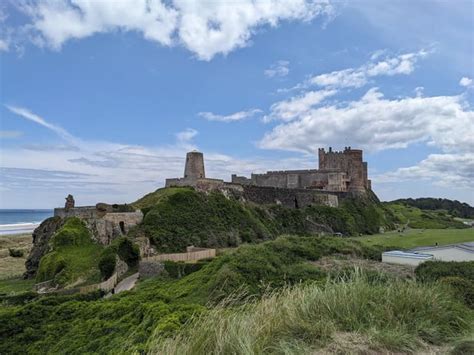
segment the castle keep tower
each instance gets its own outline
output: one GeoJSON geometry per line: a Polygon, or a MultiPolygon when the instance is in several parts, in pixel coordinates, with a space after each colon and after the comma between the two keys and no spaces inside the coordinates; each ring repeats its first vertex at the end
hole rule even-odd
{"type": "Polygon", "coordinates": [[[370,189],[370,180],[368,180],[367,163],[363,161],[362,150],[355,149],[351,149],[351,147],[345,147],[343,151],[338,151],[334,152],[330,146],[328,153],[322,148],[318,149],[319,161],[319,169],[326,171],[336,170],[343,171],[347,174],[348,184],[348,191],[365,191],[365,189],[370,189]]]}
{"type": "Polygon", "coordinates": [[[205,174],[204,163],[203,153],[195,151],[187,152],[185,165],[184,178],[187,179],[198,179],[205,178],[205,174]]]}

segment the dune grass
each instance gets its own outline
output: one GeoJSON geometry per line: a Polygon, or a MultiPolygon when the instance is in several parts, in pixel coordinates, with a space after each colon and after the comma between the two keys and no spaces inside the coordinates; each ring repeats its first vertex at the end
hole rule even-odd
{"type": "Polygon", "coordinates": [[[324,286],[302,285],[271,294],[260,300],[230,309],[228,302],[196,318],[174,337],[151,336],[148,346],[153,354],[307,354],[330,347],[344,353],[350,352],[357,342],[367,349],[378,352],[391,351],[411,352],[432,345],[440,345],[469,333],[472,329],[473,312],[457,301],[442,285],[398,281],[387,283],[369,278],[359,272],[355,272],[352,277],[330,281],[324,286]]]}
{"type": "Polygon", "coordinates": [[[402,233],[396,232],[390,232],[379,234],[354,238],[353,239],[361,242],[366,245],[375,245],[399,247],[407,249],[422,246],[428,246],[437,244],[441,245],[468,242],[474,242],[474,229],[470,228],[468,229],[410,229],[402,233]]]}

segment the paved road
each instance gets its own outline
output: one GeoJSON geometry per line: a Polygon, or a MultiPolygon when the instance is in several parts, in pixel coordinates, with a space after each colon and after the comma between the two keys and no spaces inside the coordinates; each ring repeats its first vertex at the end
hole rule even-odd
{"type": "Polygon", "coordinates": [[[136,273],[126,278],[117,284],[115,288],[115,294],[119,293],[123,291],[131,290],[134,287],[137,280],[139,276],[139,273],[136,273]]]}

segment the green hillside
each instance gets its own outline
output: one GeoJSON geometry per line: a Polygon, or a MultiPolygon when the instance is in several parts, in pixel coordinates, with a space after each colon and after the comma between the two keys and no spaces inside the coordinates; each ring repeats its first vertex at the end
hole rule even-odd
{"type": "Polygon", "coordinates": [[[114,354],[145,353],[208,353],[214,349],[216,353],[248,354],[273,346],[274,353],[301,354],[314,352],[338,341],[339,332],[356,337],[362,336],[359,342],[376,350],[405,351],[424,348],[430,344],[444,344],[454,337],[461,337],[471,330],[472,312],[440,285],[423,285],[410,281],[394,281],[389,275],[360,272],[349,270],[333,275],[311,263],[326,255],[369,257],[379,257],[378,251],[354,241],[338,238],[299,237],[293,236],[258,244],[242,246],[211,261],[199,270],[178,280],[161,277],[143,280],[136,289],[103,300],[98,293],[69,296],[51,295],[39,297],[28,294],[3,298],[0,313],[0,354],[72,354],[95,353],[114,354]],[[203,331],[199,337],[189,336],[196,333],[199,326],[203,331]],[[239,339],[248,347],[235,348],[239,339]],[[218,337],[219,331],[225,331],[227,337],[218,337]],[[189,328],[182,328],[194,319],[189,328]],[[179,338],[166,340],[171,335],[179,338]],[[293,284],[296,288],[284,290],[293,284]],[[175,348],[180,351],[162,351],[175,348]]]}
{"type": "Polygon", "coordinates": [[[173,189],[160,189],[135,202],[134,206],[141,207],[145,215],[142,225],[136,228],[130,233],[132,237],[145,236],[149,238],[159,251],[166,252],[182,251],[189,245],[208,247],[232,247],[247,242],[256,242],[273,239],[282,234],[295,234],[306,235],[324,232],[331,234],[334,232],[349,235],[370,234],[379,232],[379,226],[393,227],[394,216],[376,198],[344,199],[338,208],[315,206],[302,209],[290,209],[276,205],[264,206],[241,202],[217,192],[207,194],[186,188],[175,188],[173,189]]]}
{"type": "Polygon", "coordinates": [[[445,211],[454,217],[467,218],[474,219],[474,207],[473,207],[466,203],[462,203],[456,200],[443,199],[439,198],[419,198],[415,199],[410,198],[406,199],[400,199],[390,202],[392,203],[401,204],[418,208],[424,210],[429,210],[434,211],[439,210],[443,210],[445,211]]]}
{"type": "Polygon", "coordinates": [[[454,217],[444,210],[422,210],[416,207],[400,203],[389,202],[391,203],[385,203],[384,205],[389,208],[398,219],[400,224],[407,225],[412,228],[423,229],[433,229],[456,228],[470,228],[454,218],[454,217]]]}
{"type": "Polygon", "coordinates": [[[50,241],[50,245],[51,251],[44,255],[41,259],[36,277],[36,282],[52,280],[56,284],[64,287],[71,284],[76,284],[76,285],[100,281],[100,274],[98,266],[99,255],[104,247],[93,241],[89,231],[83,222],[79,219],[74,217],[68,219],[61,228],[55,233],[50,241]]]}

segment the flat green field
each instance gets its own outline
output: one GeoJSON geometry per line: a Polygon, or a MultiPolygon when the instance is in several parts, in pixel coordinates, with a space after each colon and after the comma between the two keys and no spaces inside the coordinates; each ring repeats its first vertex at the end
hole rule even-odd
{"type": "Polygon", "coordinates": [[[386,233],[353,238],[352,239],[360,241],[368,245],[378,245],[398,247],[407,249],[422,246],[428,246],[437,244],[441,245],[466,242],[474,242],[474,231],[473,227],[468,229],[410,229],[401,233],[395,231],[386,233]]]}

